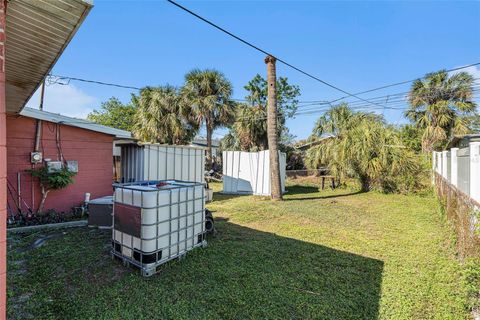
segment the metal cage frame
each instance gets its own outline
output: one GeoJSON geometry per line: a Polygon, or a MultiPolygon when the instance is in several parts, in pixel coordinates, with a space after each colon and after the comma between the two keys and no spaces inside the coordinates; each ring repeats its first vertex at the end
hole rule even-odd
{"type": "Polygon", "coordinates": [[[143,276],[150,276],[158,272],[158,267],[171,260],[184,257],[187,252],[197,247],[204,247],[208,244],[205,238],[205,192],[204,183],[175,180],[156,180],[154,181],[145,181],[125,183],[117,183],[113,185],[115,189],[112,222],[112,257],[117,257],[121,259],[125,265],[133,265],[139,268],[143,276]],[[119,204],[134,206],[140,208],[140,249],[134,248],[134,235],[130,235],[130,247],[126,246],[124,239],[125,232],[121,231],[121,244],[115,237],[115,215],[115,211],[117,200],[117,189],[121,190],[121,201],[118,201],[119,204]],[[169,203],[160,205],[158,195],[156,198],[157,206],[150,207],[144,206],[144,193],[150,193],[169,192],[169,203]],[[143,223],[144,209],[156,209],[156,223],[143,223]],[[136,186],[155,186],[161,183],[169,184],[169,188],[164,190],[159,189],[145,190],[133,188],[136,186]],[[151,252],[143,252],[142,250],[144,241],[151,241],[155,239],[155,251],[151,252]],[[147,238],[144,234],[144,227],[155,226],[155,230],[156,236],[147,238]],[[169,207],[169,215],[168,219],[159,219],[160,208],[169,207]],[[134,192],[140,192],[141,196],[141,202],[140,207],[134,204],[134,192]],[[168,227],[169,231],[167,233],[159,234],[159,225],[168,222],[168,227]],[[159,247],[158,239],[168,235],[168,246],[159,247]],[[124,202],[126,192],[131,192],[131,204],[124,202]],[[124,247],[131,250],[131,257],[125,255],[123,252],[124,247]],[[185,214],[180,215],[181,203],[185,203],[185,214]],[[176,216],[172,216],[172,206],[177,205],[177,212],[176,216]],[[199,210],[195,210],[196,200],[201,200],[201,205],[199,210]],[[181,189],[185,189],[185,200],[181,201],[181,189]],[[185,217],[185,226],[180,228],[180,220],[185,217]],[[195,216],[201,212],[201,221],[195,221],[195,216]],[[197,187],[201,187],[201,194],[199,198],[196,193],[197,187]],[[177,242],[172,243],[172,235],[176,233],[177,242]],[[195,229],[196,225],[200,225],[200,232],[196,234],[195,229]],[[189,198],[189,189],[193,189],[193,197],[189,198]],[[174,190],[178,190],[177,199],[174,199],[174,190]],[[188,229],[192,229],[192,236],[188,236],[188,229]],[[185,238],[180,240],[181,232],[184,232],[185,238]],[[176,252],[172,252],[172,246],[176,246],[176,252]],[[176,223],[176,229],[172,230],[173,223],[176,223]],[[189,202],[193,207],[189,213],[189,202]],[[183,251],[179,246],[184,243],[183,251]],[[190,216],[192,223],[188,224],[190,216]],[[165,257],[164,252],[168,253],[165,257]],[[152,254],[154,257],[152,261],[152,254]]]}

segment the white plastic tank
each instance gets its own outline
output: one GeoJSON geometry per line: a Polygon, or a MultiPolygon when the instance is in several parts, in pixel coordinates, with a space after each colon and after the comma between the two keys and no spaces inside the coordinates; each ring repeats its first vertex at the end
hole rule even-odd
{"type": "Polygon", "coordinates": [[[204,210],[205,200],[204,185],[200,183],[167,180],[165,181],[157,181],[141,182],[115,185],[113,231],[112,238],[113,246],[112,253],[141,268],[144,275],[150,275],[156,272],[156,267],[167,261],[180,256],[197,246],[202,246],[206,244],[204,236],[205,228],[205,214],[204,210]]]}
{"type": "Polygon", "coordinates": [[[165,145],[137,143],[130,143],[126,144],[119,144],[121,147],[121,182],[131,182],[153,180],[174,180],[204,182],[205,148],[187,146],[165,145]]]}

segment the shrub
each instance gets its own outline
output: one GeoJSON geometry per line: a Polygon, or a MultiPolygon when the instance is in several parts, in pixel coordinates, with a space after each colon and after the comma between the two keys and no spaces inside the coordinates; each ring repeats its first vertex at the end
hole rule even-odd
{"type": "Polygon", "coordinates": [[[46,166],[39,168],[30,170],[32,176],[39,179],[42,194],[42,198],[37,212],[43,212],[45,202],[49,192],[52,190],[57,190],[65,188],[74,182],[73,178],[76,174],[75,172],[71,172],[65,167],[59,170],[49,172],[47,167],[46,166]]]}
{"type": "Polygon", "coordinates": [[[346,105],[340,105],[333,108],[319,119],[313,133],[319,136],[327,133],[334,136],[330,139],[326,139],[319,145],[312,148],[307,152],[306,161],[309,168],[314,169],[324,166],[328,167],[331,173],[342,181],[350,177],[358,180],[363,191],[377,189],[386,192],[409,192],[421,186],[422,177],[425,173],[422,161],[413,151],[403,146],[397,131],[393,128],[386,125],[381,117],[377,115],[354,111],[346,105]]]}

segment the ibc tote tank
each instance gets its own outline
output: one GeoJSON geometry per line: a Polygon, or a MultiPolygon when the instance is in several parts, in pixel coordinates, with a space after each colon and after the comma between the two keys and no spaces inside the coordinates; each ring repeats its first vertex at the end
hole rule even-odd
{"type": "Polygon", "coordinates": [[[188,251],[196,247],[206,245],[205,236],[205,216],[204,205],[205,201],[204,186],[200,183],[168,180],[166,181],[150,181],[115,185],[113,230],[112,235],[112,253],[124,261],[140,268],[143,276],[149,276],[155,273],[158,266],[170,260],[183,255],[188,251]]]}
{"type": "Polygon", "coordinates": [[[155,180],[174,180],[204,182],[205,149],[198,147],[170,145],[135,143],[128,143],[126,144],[118,144],[121,148],[121,168],[122,182],[129,182],[155,180]]]}

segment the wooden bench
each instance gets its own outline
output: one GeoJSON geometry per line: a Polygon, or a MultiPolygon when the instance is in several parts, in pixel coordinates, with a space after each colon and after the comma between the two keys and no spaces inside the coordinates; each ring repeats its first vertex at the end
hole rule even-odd
{"type": "Polygon", "coordinates": [[[321,177],[320,175],[321,181],[321,189],[324,190],[325,186],[325,180],[326,180],[330,179],[331,183],[331,188],[334,189],[335,189],[336,185],[335,184],[335,177],[330,175],[322,175],[321,177]]]}

